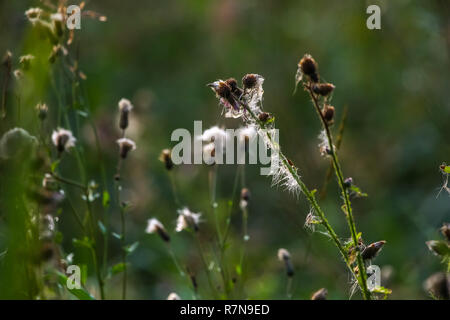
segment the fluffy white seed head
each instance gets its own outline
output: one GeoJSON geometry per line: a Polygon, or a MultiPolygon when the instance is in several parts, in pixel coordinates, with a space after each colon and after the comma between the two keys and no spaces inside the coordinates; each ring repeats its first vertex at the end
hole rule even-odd
{"type": "Polygon", "coordinates": [[[290,255],[289,251],[283,248],[280,248],[278,251],[278,255],[277,253],[278,258],[280,261],[284,261],[290,259],[291,256],[290,255]]]}
{"type": "Polygon", "coordinates": [[[136,145],[134,141],[130,139],[126,138],[120,138],[122,139],[118,139],[117,142],[120,148],[120,157],[124,159],[126,158],[129,152],[134,150],[136,149],[136,145]]]}
{"type": "Polygon", "coordinates": [[[198,229],[198,225],[200,222],[201,213],[197,213],[191,212],[188,208],[184,207],[186,208],[179,209],[178,212],[179,215],[177,220],[176,231],[179,232],[186,229],[191,228],[195,230],[196,232],[198,229]]]}
{"type": "Polygon", "coordinates": [[[133,109],[133,105],[131,104],[130,100],[126,99],[127,98],[122,98],[119,102],[119,110],[122,112],[128,112],[132,110],[133,109]]]}
{"type": "Polygon", "coordinates": [[[53,131],[52,136],[52,141],[55,146],[56,146],[58,151],[62,152],[66,150],[75,146],[76,140],[71,131],[61,128],[56,129],[58,130],[53,131]]]}

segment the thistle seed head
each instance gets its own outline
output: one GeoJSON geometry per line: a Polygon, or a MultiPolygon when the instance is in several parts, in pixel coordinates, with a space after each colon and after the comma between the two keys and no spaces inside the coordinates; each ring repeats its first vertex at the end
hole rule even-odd
{"type": "Polygon", "coordinates": [[[319,78],[317,71],[318,71],[318,67],[316,62],[312,57],[311,55],[307,54],[306,53],[300,61],[298,65],[301,70],[303,74],[307,75],[311,80],[313,82],[318,82],[319,78]]]}
{"type": "Polygon", "coordinates": [[[335,86],[333,84],[329,83],[315,83],[312,87],[313,92],[319,95],[324,96],[328,96],[335,88],[335,86]]]}
{"type": "Polygon", "coordinates": [[[58,130],[53,131],[52,136],[52,141],[53,143],[56,147],[59,153],[61,153],[69,149],[70,148],[75,146],[76,140],[71,131],[61,128],[56,129],[58,130]]]}
{"type": "Polygon", "coordinates": [[[312,300],[326,300],[327,298],[328,292],[326,288],[322,288],[312,294],[311,299],[312,300]]]}
{"type": "Polygon", "coordinates": [[[153,219],[149,219],[147,224],[146,233],[151,234],[155,233],[159,235],[163,241],[168,242],[170,242],[170,237],[163,225],[160,221],[155,218],[151,218],[153,219]]]}
{"type": "Polygon", "coordinates": [[[327,124],[331,125],[334,121],[335,108],[334,107],[329,105],[325,105],[322,111],[322,112],[324,119],[327,123],[327,124]]]}
{"type": "Polygon", "coordinates": [[[242,91],[238,86],[236,79],[232,78],[230,78],[225,81],[231,89],[231,92],[238,96],[238,97],[242,95],[242,91]]]}
{"type": "Polygon", "coordinates": [[[117,142],[120,148],[119,152],[120,156],[122,159],[126,159],[127,156],[129,152],[134,150],[136,149],[136,145],[134,141],[130,139],[126,138],[120,138],[122,139],[118,139],[117,142]]]}
{"type": "Polygon", "coordinates": [[[129,112],[133,109],[133,105],[131,103],[128,99],[122,98],[119,102],[119,106],[120,116],[119,125],[120,129],[124,130],[128,127],[129,123],[129,112]]]}
{"type": "Polygon", "coordinates": [[[176,230],[177,232],[181,232],[182,230],[189,229],[189,228],[195,230],[193,231],[198,231],[199,229],[198,224],[199,226],[200,221],[201,213],[196,213],[192,212],[187,208],[186,207],[179,210],[178,211],[179,217],[178,215],[176,230]]]}
{"type": "Polygon", "coordinates": [[[382,240],[382,241],[375,242],[369,245],[362,251],[361,255],[364,260],[370,260],[376,257],[378,253],[379,253],[386,242],[387,241],[382,240]]]}

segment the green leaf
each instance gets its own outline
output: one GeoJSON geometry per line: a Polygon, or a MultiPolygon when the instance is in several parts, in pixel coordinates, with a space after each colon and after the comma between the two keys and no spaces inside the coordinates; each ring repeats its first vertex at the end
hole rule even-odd
{"type": "Polygon", "coordinates": [[[51,171],[53,174],[56,170],[59,164],[59,160],[54,161],[51,165],[51,171]]]}
{"type": "Polygon", "coordinates": [[[110,233],[112,234],[112,236],[120,240],[122,239],[122,235],[115,232],[110,233]]]}
{"type": "Polygon", "coordinates": [[[72,242],[75,247],[81,247],[92,248],[92,242],[89,238],[85,237],[82,239],[78,239],[74,238],[72,242]]]}
{"type": "Polygon", "coordinates": [[[82,264],[80,270],[81,268],[81,281],[82,285],[85,285],[87,280],[88,271],[88,267],[87,264],[82,264]]]}
{"type": "Polygon", "coordinates": [[[104,191],[103,194],[102,203],[104,208],[105,208],[109,207],[110,201],[110,196],[108,192],[106,191],[104,191]]]}
{"type": "Polygon", "coordinates": [[[450,174],[450,166],[445,166],[443,170],[445,173],[450,174]]]}
{"type": "Polygon", "coordinates": [[[57,275],[59,284],[63,287],[67,289],[70,293],[80,300],[95,300],[95,298],[84,288],[83,287],[79,289],[70,289],[67,287],[67,283],[68,277],[64,274],[58,271],[55,271],[56,275],[57,275]]]}
{"type": "Polygon", "coordinates": [[[63,235],[62,232],[58,231],[55,234],[54,239],[57,244],[61,244],[63,239],[63,235]]]}
{"type": "Polygon", "coordinates": [[[137,241],[130,245],[125,247],[124,250],[125,250],[127,254],[131,254],[132,253],[136,250],[139,245],[139,242],[137,241]]]}
{"type": "Polygon", "coordinates": [[[110,268],[108,271],[108,275],[107,277],[109,278],[122,272],[125,270],[126,264],[125,265],[122,261],[121,263],[118,263],[110,268]]]}
{"type": "Polygon", "coordinates": [[[392,293],[392,290],[391,289],[385,288],[381,286],[378,286],[374,288],[370,292],[377,293],[388,295],[392,293]]]}
{"type": "Polygon", "coordinates": [[[360,189],[360,188],[355,185],[351,185],[350,188],[351,191],[358,197],[367,197],[368,195],[367,193],[363,193],[360,189]]]}
{"type": "Polygon", "coordinates": [[[107,230],[105,225],[100,221],[98,221],[98,225],[102,234],[105,235],[107,234],[107,230]]]}
{"type": "Polygon", "coordinates": [[[236,265],[236,273],[240,276],[242,273],[241,265],[236,265]]]}

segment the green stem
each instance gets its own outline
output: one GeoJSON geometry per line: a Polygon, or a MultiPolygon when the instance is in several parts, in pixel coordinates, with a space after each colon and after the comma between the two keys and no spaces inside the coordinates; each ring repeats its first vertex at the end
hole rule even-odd
{"type": "Polygon", "coordinates": [[[360,276],[358,279],[363,295],[364,299],[370,300],[370,292],[367,286],[367,276],[365,267],[358,244],[357,232],[352,210],[351,204],[348,193],[344,185],[344,176],[333,144],[333,140],[329,126],[322,113],[317,98],[312,90],[311,84],[308,84],[306,87],[311,97],[316,110],[326,133],[334,168],[345,204],[345,210],[347,214],[347,220],[353,241],[353,245],[357,253],[357,263],[360,276]]]}

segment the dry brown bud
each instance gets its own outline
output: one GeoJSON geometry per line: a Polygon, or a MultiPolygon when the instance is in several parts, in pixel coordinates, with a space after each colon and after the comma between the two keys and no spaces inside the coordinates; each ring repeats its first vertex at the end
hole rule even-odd
{"type": "Polygon", "coordinates": [[[310,77],[311,81],[316,82],[318,82],[319,78],[318,73],[317,74],[318,69],[316,61],[313,59],[311,55],[307,54],[305,54],[299,63],[299,66],[303,74],[304,74],[310,77]]]}
{"type": "Polygon", "coordinates": [[[314,84],[312,87],[313,92],[320,95],[324,96],[328,96],[335,88],[335,87],[333,84],[329,83],[321,83],[319,84],[314,84]]]}

